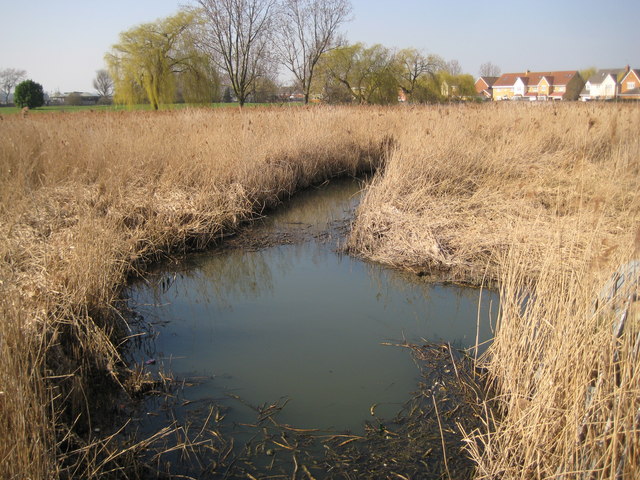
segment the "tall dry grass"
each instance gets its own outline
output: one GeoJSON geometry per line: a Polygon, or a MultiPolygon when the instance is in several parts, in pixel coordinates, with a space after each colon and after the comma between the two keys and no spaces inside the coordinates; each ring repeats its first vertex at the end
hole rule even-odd
{"type": "Polygon", "coordinates": [[[117,310],[118,291],[128,276],[144,269],[149,262],[185,249],[202,248],[231,232],[239,223],[286,198],[297,190],[336,175],[356,173],[374,168],[381,157],[389,119],[381,118],[378,110],[306,109],[243,110],[195,110],[167,113],[80,114],[2,118],[0,125],[0,294],[3,316],[0,326],[0,403],[0,438],[13,440],[0,442],[0,478],[50,478],[60,475],[88,476],[93,467],[76,465],[78,458],[92,457],[81,449],[92,441],[92,410],[105,407],[105,391],[118,389],[126,370],[116,346],[131,332],[117,310]]]}
{"type": "MultiPolygon", "coordinates": [[[[363,199],[349,248],[379,262],[476,284],[492,282],[500,288],[501,309],[495,341],[484,359],[495,394],[492,411],[488,407],[485,432],[467,432],[470,450],[478,465],[478,478],[530,479],[559,478],[638,478],[640,430],[640,398],[638,301],[627,304],[627,296],[596,302],[607,281],[619,266],[639,257],[640,194],[640,108],[636,105],[496,105],[483,109],[453,108],[407,114],[413,126],[402,131],[385,168],[363,199]],[[623,330],[614,331],[623,313],[629,311],[623,330]]],[[[638,294],[637,280],[631,291],[638,294]]]]}
{"type": "Polygon", "coordinates": [[[92,114],[10,117],[0,120],[0,295],[3,318],[0,324],[0,436],[13,442],[0,442],[0,475],[4,478],[46,478],[99,475],[94,467],[104,463],[98,452],[81,451],[92,439],[92,410],[100,407],[107,389],[117,390],[127,374],[117,346],[130,332],[117,310],[118,291],[125,279],[158,258],[218,241],[252,215],[274,205],[300,188],[338,174],[351,174],[384,164],[361,206],[349,245],[352,251],[384,263],[473,283],[491,280],[501,287],[502,310],[497,338],[485,359],[497,396],[495,418],[488,418],[486,432],[469,432],[470,451],[478,463],[478,477],[526,478],[575,477],[578,472],[593,472],[596,478],[614,478],[622,454],[633,459],[621,465],[628,476],[637,463],[638,383],[634,320],[617,340],[611,337],[612,310],[602,304],[594,314],[593,296],[617,265],[632,255],[633,233],[638,224],[639,110],[635,105],[501,105],[382,109],[335,108],[92,114]],[[95,458],[87,467],[77,458],[95,458]]]}

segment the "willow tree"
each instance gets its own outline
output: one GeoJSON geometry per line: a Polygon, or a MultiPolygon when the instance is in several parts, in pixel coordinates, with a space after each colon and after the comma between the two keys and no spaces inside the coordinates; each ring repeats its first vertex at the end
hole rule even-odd
{"type": "Polygon", "coordinates": [[[431,54],[427,55],[414,48],[400,50],[396,55],[396,61],[398,65],[398,82],[400,87],[410,100],[414,100],[414,94],[417,88],[424,84],[423,79],[426,76],[434,78],[437,72],[441,70],[445,67],[445,61],[437,55],[431,54]]]}
{"type": "Polygon", "coordinates": [[[160,104],[174,102],[176,95],[176,76],[183,74],[200,74],[201,60],[187,33],[195,20],[192,12],[180,11],[175,15],[149,23],[142,24],[120,34],[120,42],[114,45],[105,58],[114,82],[115,98],[116,103],[134,104],[140,102],[140,98],[143,94],[156,111],[160,104]]]}
{"type": "Polygon", "coordinates": [[[388,104],[397,102],[398,96],[398,70],[394,55],[389,49],[379,44],[368,47],[361,43],[355,44],[334,49],[324,54],[318,66],[325,83],[325,92],[327,87],[334,88],[338,85],[342,86],[343,94],[349,94],[357,104],[388,104]]]}

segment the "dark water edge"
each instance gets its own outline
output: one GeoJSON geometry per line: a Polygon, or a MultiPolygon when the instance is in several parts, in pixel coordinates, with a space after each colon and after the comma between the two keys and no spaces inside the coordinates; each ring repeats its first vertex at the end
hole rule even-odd
{"type": "MultiPolygon", "coordinates": [[[[147,390],[156,390],[129,412],[133,419],[126,431],[140,439],[168,425],[181,430],[161,440],[154,449],[173,448],[182,441],[182,448],[157,457],[157,471],[203,478],[246,478],[298,474],[300,478],[376,478],[385,471],[392,476],[401,471],[426,478],[443,472],[443,454],[437,455],[444,433],[439,429],[437,438],[421,430],[433,431],[433,406],[427,402],[444,383],[452,383],[456,361],[462,370],[464,361],[455,349],[472,349],[478,339],[486,349],[498,305],[495,293],[450,285],[434,284],[338,253],[363,186],[353,181],[337,181],[318,189],[310,189],[226,243],[222,248],[160,266],[143,281],[128,288],[129,305],[146,327],[130,352],[130,363],[137,365],[147,390]],[[428,436],[434,444],[426,462],[406,457],[402,469],[377,458],[379,451],[393,449],[396,457],[420,447],[418,438],[428,436]],[[391,345],[429,344],[419,351],[391,345]],[[404,437],[416,437],[407,444],[398,444],[400,430],[404,437]]],[[[441,400],[443,411],[454,409],[467,393],[448,385],[441,400]]]]}

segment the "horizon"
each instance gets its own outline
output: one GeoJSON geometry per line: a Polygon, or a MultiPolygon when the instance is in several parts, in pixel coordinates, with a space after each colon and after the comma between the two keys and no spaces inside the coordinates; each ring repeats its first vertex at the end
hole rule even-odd
{"type": "MultiPolygon", "coordinates": [[[[534,13],[530,7],[500,0],[486,6],[464,0],[454,6],[434,1],[402,0],[392,3],[380,1],[352,0],[353,20],[344,24],[341,30],[348,43],[381,44],[393,50],[412,47],[443,57],[447,61],[458,60],[464,72],[477,78],[481,63],[490,62],[499,67],[502,73],[536,71],[583,70],[589,68],[640,68],[640,31],[634,23],[640,14],[640,2],[621,0],[614,7],[603,12],[596,0],[555,2],[546,0],[536,3],[538,8],[534,13]],[[541,19],[548,12],[554,14],[541,19]]],[[[0,69],[11,68],[26,70],[28,78],[40,83],[46,92],[94,92],[92,84],[97,70],[105,68],[104,56],[117,41],[120,33],[137,25],[175,14],[185,2],[175,0],[139,0],[132,4],[119,0],[111,2],[107,11],[96,12],[95,6],[76,0],[55,3],[37,0],[30,3],[37,15],[30,20],[27,35],[23,24],[8,22],[0,32],[0,69]]],[[[24,6],[12,3],[3,7],[5,18],[19,18],[24,15],[24,6]]]]}

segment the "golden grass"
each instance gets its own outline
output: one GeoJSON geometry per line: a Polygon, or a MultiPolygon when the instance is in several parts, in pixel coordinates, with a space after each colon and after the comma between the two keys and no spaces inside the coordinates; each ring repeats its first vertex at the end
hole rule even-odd
{"type": "Polygon", "coordinates": [[[489,279],[501,287],[502,308],[496,340],[484,359],[496,392],[497,418],[488,418],[486,432],[469,432],[470,451],[478,464],[478,477],[527,478],[574,477],[581,471],[612,480],[624,453],[623,473],[629,475],[637,465],[639,389],[635,320],[618,340],[612,339],[612,312],[602,305],[594,314],[594,295],[618,264],[631,257],[638,220],[638,178],[640,163],[640,109],[633,105],[501,105],[410,108],[333,108],[115,113],[6,117],[0,120],[0,283],[3,319],[0,323],[0,437],[14,440],[0,444],[0,475],[4,478],[51,478],[69,471],[59,461],[71,447],[63,432],[72,427],[90,441],[89,399],[106,377],[117,386],[125,371],[116,346],[129,331],[115,309],[118,292],[126,277],[167,254],[205,246],[222,238],[244,220],[310,184],[340,174],[353,174],[385,163],[362,203],[348,246],[352,251],[383,263],[477,284],[489,279]],[[522,296],[529,294],[526,310],[521,309],[522,296]]]}
{"type": "Polygon", "coordinates": [[[0,128],[0,283],[3,312],[0,333],[2,393],[0,415],[0,437],[16,441],[0,443],[0,477],[5,478],[47,478],[58,470],[57,454],[78,446],[56,445],[54,431],[73,424],[76,431],[91,432],[88,401],[96,395],[96,383],[104,387],[103,377],[111,376],[117,386],[123,366],[115,346],[129,332],[115,308],[119,288],[128,276],[163,255],[191,248],[202,248],[228,233],[254,213],[273,206],[297,190],[335,175],[353,174],[374,168],[380,157],[387,128],[377,110],[317,109],[244,110],[195,110],[157,114],[143,113],[58,115],[3,118],[0,128]]]}
{"type": "MultiPolygon", "coordinates": [[[[350,249],[380,262],[471,283],[493,283],[500,287],[501,309],[496,337],[484,360],[495,395],[495,419],[487,408],[486,432],[466,432],[471,452],[478,465],[478,478],[636,478],[640,451],[640,378],[637,367],[640,344],[640,326],[637,315],[638,301],[628,305],[623,297],[596,305],[599,293],[618,266],[639,257],[637,234],[640,217],[640,135],[640,109],[634,105],[542,105],[495,106],[478,110],[458,109],[413,113],[412,128],[402,132],[384,170],[364,197],[350,241],[350,249]],[[630,313],[619,339],[613,334],[614,326],[626,310],[630,313]]],[[[631,288],[638,294],[638,280],[631,288]]]]}

